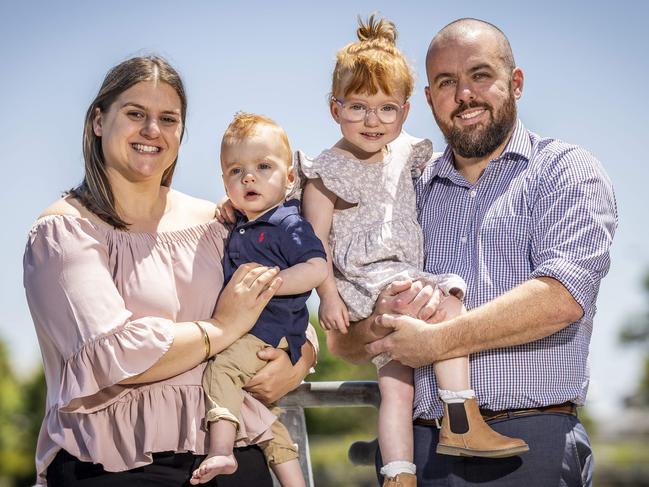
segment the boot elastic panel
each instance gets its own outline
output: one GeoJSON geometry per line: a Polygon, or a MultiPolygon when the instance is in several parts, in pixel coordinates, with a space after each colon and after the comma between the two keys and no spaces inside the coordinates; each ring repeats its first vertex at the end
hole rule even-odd
{"type": "Polygon", "coordinates": [[[449,415],[449,424],[451,432],[455,434],[463,434],[469,432],[469,426],[464,403],[453,403],[447,404],[449,415]]]}

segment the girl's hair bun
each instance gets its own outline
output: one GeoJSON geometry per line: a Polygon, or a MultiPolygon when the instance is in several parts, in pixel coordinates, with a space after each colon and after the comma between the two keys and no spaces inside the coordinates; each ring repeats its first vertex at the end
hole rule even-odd
{"type": "Polygon", "coordinates": [[[374,96],[379,90],[390,96],[396,93],[407,100],[412,94],[414,83],[413,75],[406,59],[396,46],[397,31],[394,23],[389,20],[380,18],[373,14],[364,20],[358,17],[359,26],[356,31],[358,41],[348,44],[338,51],[336,58],[336,63],[332,77],[331,95],[342,99],[353,93],[366,93],[374,96]]]}
{"type": "Polygon", "coordinates": [[[375,14],[371,14],[367,20],[365,21],[359,16],[358,20],[359,26],[357,30],[357,37],[362,42],[376,40],[384,40],[391,44],[396,45],[397,31],[394,23],[386,19],[377,19],[375,14]]]}

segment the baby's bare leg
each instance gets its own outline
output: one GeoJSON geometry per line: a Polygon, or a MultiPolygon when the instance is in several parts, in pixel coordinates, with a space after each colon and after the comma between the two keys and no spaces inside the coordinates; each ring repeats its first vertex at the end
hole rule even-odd
{"type": "Polygon", "coordinates": [[[220,420],[210,424],[209,432],[210,438],[208,455],[194,472],[190,480],[190,484],[194,485],[206,483],[217,475],[226,475],[234,473],[237,469],[237,463],[233,453],[233,448],[236,437],[237,425],[231,421],[225,420],[220,420]]]}
{"type": "MultiPolygon", "coordinates": [[[[413,386],[412,369],[395,361],[391,361],[378,370],[378,381],[381,394],[381,402],[379,410],[379,444],[384,466],[396,461],[397,463],[392,466],[400,472],[407,472],[414,473],[413,456],[413,433],[412,420],[413,386]]],[[[395,477],[393,473],[390,477],[395,477]]]]}
{"type": "Polygon", "coordinates": [[[305,482],[298,458],[281,463],[270,465],[273,472],[279,481],[282,487],[305,487],[305,482]]]}

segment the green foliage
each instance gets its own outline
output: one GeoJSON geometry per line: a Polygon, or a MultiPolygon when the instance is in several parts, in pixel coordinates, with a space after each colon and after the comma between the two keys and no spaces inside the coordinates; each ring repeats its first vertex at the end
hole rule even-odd
{"type": "MultiPolygon", "coordinates": [[[[309,434],[347,434],[360,433],[368,435],[363,439],[370,439],[376,436],[377,411],[371,407],[356,407],[352,408],[307,408],[305,412],[309,434]]],[[[365,380],[376,380],[376,368],[371,364],[360,366],[353,365],[333,356],[327,349],[325,334],[317,323],[317,318],[310,318],[317,331],[321,348],[318,357],[318,363],[315,374],[310,375],[306,380],[311,381],[365,380]]]]}
{"type": "Polygon", "coordinates": [[[6,344],[0,338],[0,484],[19,486],[27,486],[32,485],[35,478],[34,453],[39,430],[43,417],[46,389],[42,369],[32,376],[23,381],[17,378],[10,364],[6,344]]]}
{"type": "Polygon", "coordinates": [[[362,435],[328,436],[315,436],[309,435],[311,460],[315,486],[375,487],[377,483],[374,466],[354,466],[347,459],[347,450],[350,444],[357,440],[366,440],[367,438],[362,435]]]}
{"type": "MultiPolygon", "coordinates": [[[[646,351],[649,344],[649,271],[647,271],[643,281],[643,288],[645,292],[646,300],[646,308],[643,312],[630,317],[620,334],[620,340],[623,344],[632,345],[642,345],[646,351]]],[[[644,369],[637,390],[634,402],[649,408],[649,353],[646,353],[644,364],[644,369]]]]}
{"type": "Polygon", "coordinates": [[[16,487],[24,487],[33,486],[35,475],[34,455],[37,441],[44,415],[47,390],[43,368],[39,366],[35,372],[23,382],[22,387],[23,407],[21,415],[21,421],[24,426],[25,438],[24,450],[26,451],[29,459],[29,469],[16,479],[16,487]]]}

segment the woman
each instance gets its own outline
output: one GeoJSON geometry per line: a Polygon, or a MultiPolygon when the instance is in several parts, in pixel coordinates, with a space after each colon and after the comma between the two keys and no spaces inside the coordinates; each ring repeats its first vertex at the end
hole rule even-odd
{"type": "MultiPolygon", "coordinates": [[[[86,113],[84,132],[85,177],[82,183],[45,211],[31,230],[24,259],[24,278],[27,297],[41,347],[48,389],[46,411],[37,447],[38,483],[51,486],[184,485],[207,449],[201,379],[205,361],[248,331],[281,283],[276,270],[249,263],[238,270],[224,289],[221,263],[226,229],[213,218],[216,206],[169,189],[184,131],[186,98],[180,75],[160,57],[137,57],[119,64],[108,73],[98,94],[86,113]]],[[[263,352],[269,363],[248,385],[249,392],[270,403],[299,384],[315,360],[315,340],[303,346],[303,358],[293,367],[285,353],[270,348],[263,352]]],[[[272,485],[259,448],[247,447],[237,451],[238,472],[208,485],[272,485]]],[[[265,439],[274,417],[250,395],[245,400],[240,441],[265,439]]]]}

